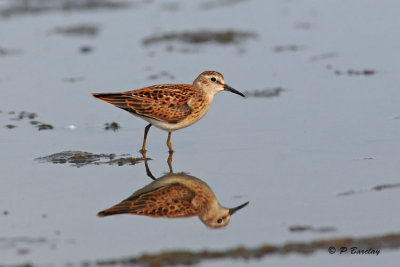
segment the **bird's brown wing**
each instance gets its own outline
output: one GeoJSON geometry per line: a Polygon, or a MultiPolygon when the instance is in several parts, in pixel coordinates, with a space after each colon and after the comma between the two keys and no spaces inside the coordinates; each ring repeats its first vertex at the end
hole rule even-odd
{"type": "Polygon", "coordinates": [[[193,191],[180,184],[176,183],[161,187],[152,191],[146,192],[139,195],[135,195],[108,209],[102,211],[98,213],[98,216],[106,216],[118,214],[134,214],[155,217],[188,217],[198,215],[199,211],[193,207],[191,201],[195,195],[193,191]]]}
{"type": "Polygon", "coordinates": [[[195,94],[195,92],[191,85],[183,84],[160,84],[136,90],[118,93],[107,93],[93,94],[93,96],[116,106],[129,112],[161,121],[165,121],[171,123],[179,122],[190,114],[192,110],[188,104],[189,99],[195,94]]]}

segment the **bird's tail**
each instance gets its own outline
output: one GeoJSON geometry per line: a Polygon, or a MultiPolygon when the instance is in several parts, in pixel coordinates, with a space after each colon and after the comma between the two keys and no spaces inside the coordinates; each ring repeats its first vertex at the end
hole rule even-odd
{"type": "Polygon", "coordinates": [[[134,213],[134,212],[131,208],[131,206],[129,202],[122,202],[120,203],[102,211],[98,212],[97,216],[102,217],[119,214],[134,213]]]}
{"type": "Polygon", "coordinates": [[[129,92],[123,92],[121,93],[91,93],[94,97],[104,101],[113,105],[117,107],[125,110],[132,113],[136,113],[135,108],[135,101],[129,94],[129,92]]]}
{"type": "Polygon", "coordinates": [[[127,97],[126,93],[92,93],[93,97],[97,98],[104,101],[108,102],[122,99],[127,97]]]}

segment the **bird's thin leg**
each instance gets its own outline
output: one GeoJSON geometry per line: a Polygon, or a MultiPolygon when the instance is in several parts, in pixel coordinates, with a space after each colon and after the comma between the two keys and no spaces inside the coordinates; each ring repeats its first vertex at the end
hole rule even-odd
{"type": "Polygon", "coordinates": [[[172,160],[173,152],[169,152],[169,156],[167,160],[167,162],[169,167],[170,173],[173,173],[172,164],[172,160]]]}
{"type": "Polygon", "coordinates": [[[142,148],[140,151],[140,152],[145,153],[146,151],[146,143],[147,135],[149,130],[152,125],[153,124],[149,124],[145,127],[144,136],[142,148]]]}
{"type": "Polygon", "coordinates": [[[167,145],[169,149],[169,152],[172,153],[174,152],[172,148],[171,141],[171,132],[168,133],[167,145]]]}
{"type": "Polygon", "coordinates": [[[142,157],[143,160],[147,160],[147,158],[146,151],[144,151],[140,150],[139,152],[141,153],[142,157]]]}

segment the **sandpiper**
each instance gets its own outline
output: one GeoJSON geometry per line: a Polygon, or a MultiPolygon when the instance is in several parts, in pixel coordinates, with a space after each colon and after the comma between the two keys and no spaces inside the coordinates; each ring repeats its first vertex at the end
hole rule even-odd
{"type": "Polygon", "coordinates": [[[226,226],[229,223],[231,215],[248,204],[248,202],[234,208],[226,208],[220,205],[210,187],[203,181],[195,177],[182,173],[169,173],[157,179],[134,193],[128,198],[117,204],[109,208],[98,213],[100,217],[119,214],[130,214],[143,215],[153,217],[163,217],[172,218],[198,216],[201,221],[207,226],[211,228],[218,228],[226,226]]]}
{"type": "Polygon", "coordinates": [[[223,75],[215,71],[205,71],[196,78],[192,85],[188,84],[161,84],[130,91],[117,93],[93,93],[93,96],[127,111],[145,120],[150,123],[145,127],[143,143],[141,150],[143,154],[146,150],[146,140],[149,129],[153,125],[168,132],[167,146],[170,152],[173,152],[171,141],[171,132],[180,129],[187,127],[196,122],[204,116],[208,110],[216,93],[225,90],[239,95],[245,97],[242,93],[229,86],[225,83],[223,75]]]}

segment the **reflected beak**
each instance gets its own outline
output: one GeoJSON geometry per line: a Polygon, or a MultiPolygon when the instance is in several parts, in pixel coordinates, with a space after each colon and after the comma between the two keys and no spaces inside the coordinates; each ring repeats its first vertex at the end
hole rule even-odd
{"type": "Polygon", "coordinates": [[[233,88],[226,84],[224,84],[224,90],[226,90],[239,95],[243,97],[244,97],[246,96],[242,93],[233,88]]]}
{"type": "Polygon", "coordinates": [[[239,206],[229,209],[229,215],[231,215],[235,213],[237,211],[241,209],[250,203],[248,202],[245,203],[239,206]]]}

